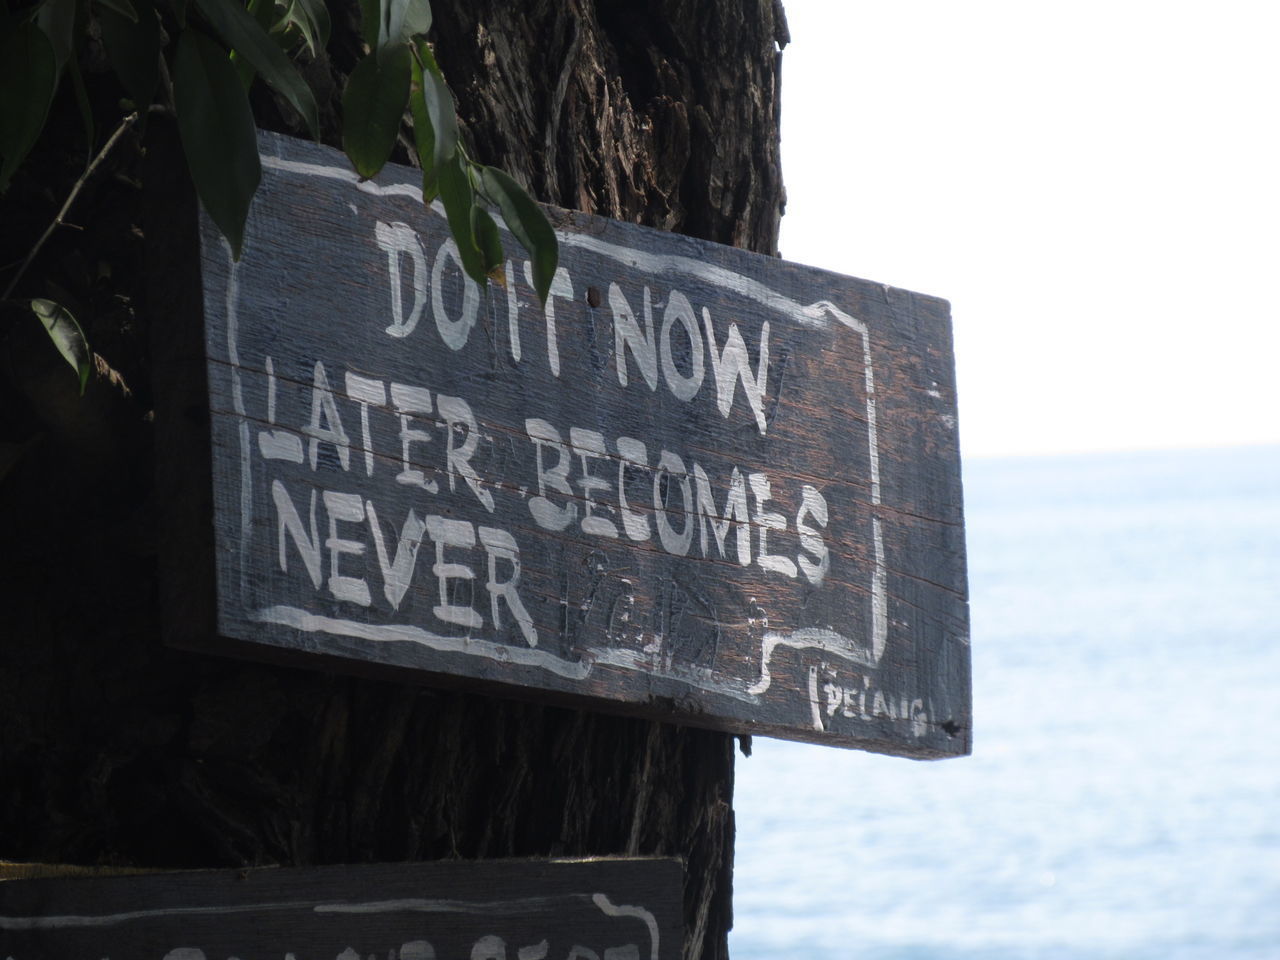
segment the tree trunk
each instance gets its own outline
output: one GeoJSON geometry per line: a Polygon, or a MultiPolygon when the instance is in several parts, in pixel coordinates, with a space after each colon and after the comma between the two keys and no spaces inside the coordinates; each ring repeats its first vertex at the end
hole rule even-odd
{"type": "MultiPolygon", "coordinates": [[[[56,297],[75,309],[101,359],[87,396],[76,398],[74,379],[24,309],[9,304],[0,316],[4,373],[0,406],[0,859],[64,863],[188,867],[552,855],[667,854],[686,858],[686,957],[723,958],[731,919],[733,740],[727,734],[419,687],[211,658],[165,649],[160,642],[153,504],[169,493],[154,485],[147,331],[166,322],[164,303],[147,302],[139,191],[162,189],[155,178],[141,180],[140,142],[134,137],[116,152],[71,213],[84,230],[60,229],[14,295],[56,297]]],[[[778,160],[778,45],[786,39],[781,13],[767,0],[654,0],[642,2],[435,0],[432,40],[455,95],[471,156],[506,168],[545,201],[774,254],[782,193],[778,160]]],[[[65,91],[56,103],[47,136],[4,200],[0,263],[20,260],[84,167],[78,110],[65,91]]],[[[356,52],[356,5],[333,2],[334,40],[307,76],[332,109],[356,52]]],[[[84,58],[101,116],[108,116],[118,95],[92,48],[84,58]]],[[[258,89],[254,103],[263,126],[289,127],[270,95],[258,89]]]]}

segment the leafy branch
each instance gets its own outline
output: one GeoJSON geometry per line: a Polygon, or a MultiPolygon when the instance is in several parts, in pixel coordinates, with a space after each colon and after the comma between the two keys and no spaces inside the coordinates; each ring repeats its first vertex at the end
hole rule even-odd
{"type": "MultiPolygon", "coordinates": [[[[130,125],[143,125],[151,108],[174,112],[192,180],[203,205],[238,257],[243,253],[245,222],[262,175],[248,90],[258,77],[283,98],[313,137],[318,137],[319,113],[314,96],[297,68],[297,60],[318,55],[328,44],[331,26],[324,0],[43,0],[17,10],[0,9],[0,193],[4,192],[42,134],[51,104],[64,76],[68,77],[82,118],[89,154],[94,155],[94,119],[78,64],[95,23],[108,60],[127,95],[123,117],[72,188],[58,215],[31,249],[0,299],[7,298],[101,162],[130,125]],[[166,48],[165,33],[175,38],[166,48]]],[[[352,70],[343,97],[342,142],[349,160],[362,179],[376,176],[390,156],[407,109],[411,114],[426,204],[439,197],[465,273],[484,289],[490,279],[504,283],[502,248],[495,210],[530,256],[534,289],[544,304],[558,263],[558,245],[549,221],[527,192],[507,173],[471,160],[459,138],[454,100],[426,36],[433,22],[428,0],[360,0],[363,38],[368,50],[352,70]]],[[[67,310],[49,301],[32,301],[32,307],[60,346],[82,334],[67,310]]]]}

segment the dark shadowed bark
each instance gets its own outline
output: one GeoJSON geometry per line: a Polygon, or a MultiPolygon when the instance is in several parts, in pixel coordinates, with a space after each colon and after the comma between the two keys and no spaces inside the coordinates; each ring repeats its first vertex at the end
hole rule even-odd
{"type": "MultiPolygon", "coordinates": [[[[13,296],[56,296],[76,310],[102,360],[86,398],[25,311],[9,304],[0,316],[0,548],[0,859],[160,868],[556,855],[673,854],[686,858],[687,957],[723,958],[731,915],[733,740],[724,734],[460,693],[224,660],[168,650],[160,644],[155,504],[170,493],[154,483],[149,336],[171,319],[147,272],[142,210],[161,190],[186,190],[185,177],[147,175],[165,159],[162,117],[144,136],[129,136],[86,190],[65,226],[44,250],[13,296]]],[[[785,27],[771,0],[654,0],[647,2],[436,0],[434,39],[475,159],[505,167],[546,202],[774,253],[780,212],[777,62],[785,27]]],[[[78,112],[64,92],[56,104],[48,135],[0,206],[0,283],[9,276],[84,168],[78,112]]],[[[354,8],[335,3],[331,60],[311,65],[307,77],[330,107],[326,139],[337,142],[331,111],[356,51],[354,8]]],[[[104,124],[119,97],[92,47],[85,62],[104,124]]],[[[254,94],[260,124],[288,129],[269,92],[254,94]]]]}

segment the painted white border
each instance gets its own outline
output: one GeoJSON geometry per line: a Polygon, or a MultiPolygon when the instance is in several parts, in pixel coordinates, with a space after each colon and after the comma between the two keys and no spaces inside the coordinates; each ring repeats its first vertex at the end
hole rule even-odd
{"type": "MultiPolygon", "coordinates": [[[[642,652],[604,647],[588,647],[581,662],[567,661],[545,651],[462,637],[443,636],[409,624],[370,624],[319,615],[288,605],[275,605],[252,611],[255,620],[315,633],[326,633],[374,642],[412,642],[439,651],[481,656],[491,660],[540,667],[567,679],[580,680],[588,677],[597,662],[687,684],[699,690],[754,704],[771,686],[770,660],[777,647],[817,650],[866,667],[875,667],[883,655],[888,633],[887,574],[881,519],[872,515],[874,563],[871,579],[872,634],[869,654],[865,646],[834,630],[809,628],[791,631],[767,631],[762,640],[760,678],[754,683],[723,679],[707,668],[664,666],[642,652]]],[[[882,504],[874,374],[868,325],[826,300],[804,305],[747,276],[691,257],[646,253],[562,229],[556,235],[560,245],[581,249],[646,272],[685,274],[753,300],[805,327],[824,328],[834,321],[862,338],[872,508],[882,504]]],[[[240,419],[241,469],[241,577],[246,576],[242,553],[247,549],[252,521],[251,444],[239,370],[238,329],[238,265],[224,244],[229,276],[226,295],[227,353],[230,363],[234,409],[240,419]]],[[[361,179],[349,168],[296,161],[263,154],[262,163],[267,170],[304,177],[338,181],[362,192],[382,196],[402,196],[422,203],[421,188],[411,184],[382,185],[361,179]]],[[[443,207],[436,201],[430,207],[443,218],[443,207]]],[[[820,717],[814,715],[814,729],[824,730],[820,717]]]]}

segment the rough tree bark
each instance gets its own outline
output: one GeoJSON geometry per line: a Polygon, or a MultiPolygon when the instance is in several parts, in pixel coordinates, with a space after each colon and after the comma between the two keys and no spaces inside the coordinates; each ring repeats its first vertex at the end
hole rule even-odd
{"type": "MultiPolygon", "coordinates": [[[[0,424],[0,526],[0,859],[157,867],[288,864],[542,855],[671,854],[686,857],[686,957],[723,958],[731,916],[733,740],[724,734],[451,692],[201,657],[162,648],[156,594],[155,505],[150,408],[149,330],[166,322],[165,305],[148,298],[140,223],[145,135],[123,144],[72,211],[75,228],[60,229],[14,296],[56,296],[76,310],[101,358],[87,397],[75,398],[72,378],[22,308],[4,306],[0,424]]],[[[774,254],[782,200],[778,155],[778,52],[786,37],[781,11],[771,0],[650,0],[646,2],[434,0],[434,39],[474,158],[505,167],[545,201],[774,254]]],[[[84,167],[78,112],[65,92],[55,105],[48,136],[2,203],[4,283],[84,167]]],[[[308,78],[329,107],[325,139],[337,144],[333,112],[356,51],[356,4],[330,0],[336,28],[329,55],[309,68],[308,78]]],[[[117,98],[97,48],[85,59],[100,117],[110,117],[117,98]]],[[[289,128],[270,95],[258,89],[254,103],[262,126],[289,128]]]]}

